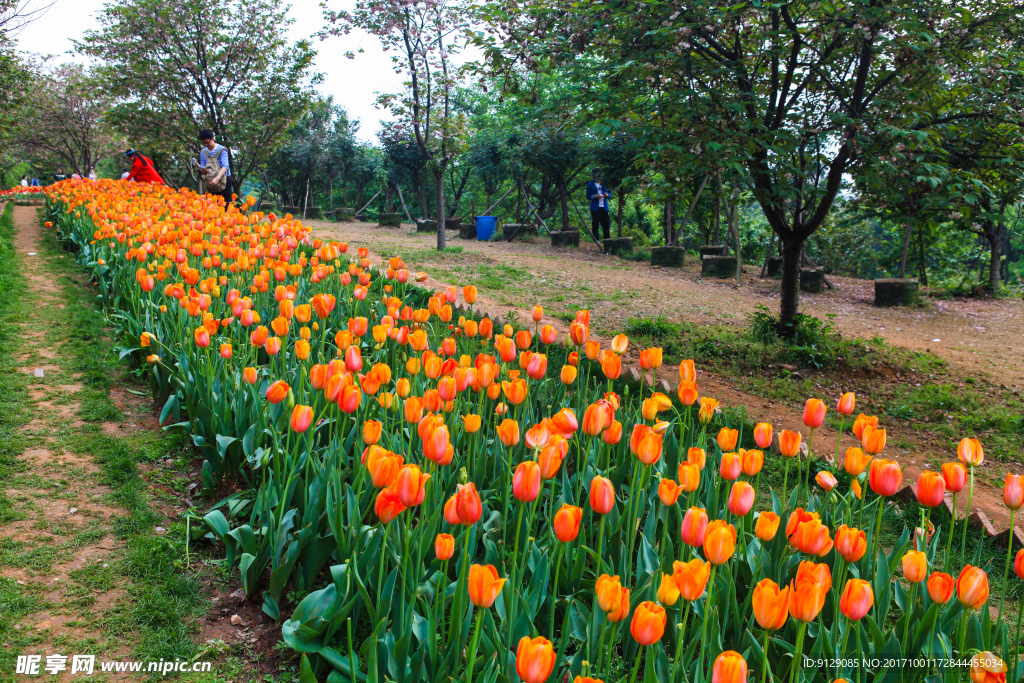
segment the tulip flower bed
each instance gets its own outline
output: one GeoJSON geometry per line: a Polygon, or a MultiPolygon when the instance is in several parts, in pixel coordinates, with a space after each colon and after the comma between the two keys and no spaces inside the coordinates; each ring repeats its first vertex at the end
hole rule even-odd
{"type": "MultiPolygon", "coordinates": [[[[843,471],[813,470],[799,455],[804,436],[762,423],[750,430],[698,390],[692,362],[683,361],[675,398],[622,382],[622,356],[630,341],[620,334],[606,349],[589,338],[589,315],[580,311],[563,340],[548,326],[496,322],[474,314],[475,288],[426,293],[398,258],[378,265],[341,243],[312,240],[308,229],[290,218],[224,207],[188,191],[115,182],[64,182],[50,188],[46,219],[91,274],[123,344],[122,357],[147,364],[154,393],[164,404],[162,419],[178,419],[203,457],[202,484],[217,501],[203,518],[190,518],[192,538],[220,541],[247,594],[278,620],[287,589],[304,596],[282,626],[284,640],[301,655],[301,680],[349,681],[629,681],[668,682],[955,680],[1005,681],[1008,661],[1015,681],[1018,637],[989,608],[989,579],[936,516],[883,549],[880,543],[883,508],[902,482],[900,466],[885,459],[886,431],[864,414],[849,422],[863,446],[846,452],[843,471]],[[759,487],[767,448],[785,455],[781,487],[759,487]]],[[[925,511],[939,505],[947,489],[972,495],[973,467],[983,459],[981,444],[965,438],[958,462],[922,476],[917,493],[925,511]]],[[[813,441],[828,408],[811,398],[804,413],[808,450],[815,454],[831,448],[813,441]]],[[[1006,504],[1015,510],[1024,502],[1024,478],[1007,479],[1006,504]]],[[[661,365],[661,349],[644,349],[639,360],[645,373],[661,365]]],[[[847,393],[835,407],[844,417],[855,414],[855,397],[847,393]]],[[[1014,571],[1024,575],[1024,555],[1018,555],[1014,571]]]]}

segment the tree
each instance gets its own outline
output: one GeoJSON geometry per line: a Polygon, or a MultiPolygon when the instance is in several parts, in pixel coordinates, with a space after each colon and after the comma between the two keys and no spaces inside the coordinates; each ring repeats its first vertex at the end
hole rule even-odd
{"type": "Polygon", "coordinates": [[[196,153],[198,130],[211,128],[229,152],[234,188],[237,193],[248,176],[261,166],[285,138],[289,127],[304,113],[312,98],[311,84],[319,77],[310,73],[314,52],[305,40],[289,46],[284,36],[289,23],[284,0],[110,0],[99,15],[100,29],[87,31],[76,47],[85,54],[102,60],[98,70],[107,93],[118,101],[109,118],[133,140],[145,140],[152,154],[180,160],[196,153]]]}
{"type": "Polygon", "coordinates": [[[623,206],[628,186],[637,176],[638,151],[635,146],[636,139],[624,131],[601,139],[595,146],[593,152],[595,164],[601,168],[604,183],[614,192],[618,194],[617,209],[618,234],[621,238],[623,215],[623,206]]]}
{"type": "Polygon", "coordinates": [[[447,0],[356,0],[354,11],[325,12],[330,25],[324,32],[333,35],[347,34],[353,28],[362,29],[378,37],[386,51],[395,50],[397,54],[393,58],[396,73],[408,79],[403,94],[389,93],[378,95],[379,104],[390,109],[404,127],[410,129],[420,151],[427,161],[435,182],[435,205],[437,213],[437,249],[445,248],[445,176],[449,163],[463,151],[466,132],[466,116],[452,109],[461,75],[451,60],[460,50],[455,38],[466,29],[467,9],[447,0]]]}
{"type": "Polygon", "coordinates": [[[571,184],[586,167],[586,156],[583,139],[577,134],[542,124],[524,134],[523,147],[523,156],[525,164],[533,168],[549,179],[558,190],[562,217],[562,230],[570,230],[570,222],[568,210],[568,198],[571,184]]]}
{"type": "Polygon", "coordinates": [[[80,64],[69,63],[52,66],[42,63],[35,65],[34,83],[22,108],[17,127],[18,142],[27,157],[69,167],[84,177],[102,158],[115,154],[120,142],[105,120],[105,115],[112,105],[111,100],[100,91],[98,82],[87,68],[80,64]]]}
{"type": "Polygon", "coordinates": [[[917,0],[862,0],[847,3],[791,1],[722,3],[717,0],[694,0],[686,4],[618,3],[575,3],[568,0],[543,0],[529,4],[489,5],[483,17],[501,34],[478,38],[492,73],[499,74],[510,89],[519,87],[522,65],[533,71],[570,70],[575,78],[607,83],[613,97],[596,88],[585,92],[592,116],[610,131],[627,124],[651,156],[667,149],[710,155],[712,172],[727,168],[749,186],[782,244],[784,259],[780,311],[781,333],[793,336],[798,315],[800,270],[805,241],[823,225],[843,181],[873,149],[904,132],[919,133],[951,120],[985,117],[993,92],[975,98],[944,118],[929,117],[929,93],[952,76],[951,66],[975,62],[996,44],[1022,34],[1024,18],[1019,1],[979,0],[969,3],[922,3],[917,0]]]}
{"type": "Polygon", "coordinates": [[[509,177],[508,162],[504,143],[507,136],[496,130],[486,130],[477,132],[470,143],[467,155],[469,164],[475,172],[476,177],[480,182],[486,196],[485,210],[490,207],[492,197],[509,177]]]}

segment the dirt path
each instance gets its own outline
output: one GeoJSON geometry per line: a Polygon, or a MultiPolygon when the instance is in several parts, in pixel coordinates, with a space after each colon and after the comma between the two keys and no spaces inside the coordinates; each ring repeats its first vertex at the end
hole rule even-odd
{"type": "MultiPolygon", "coordinates": [[[[365,223],[328,223],[312,221],[319,233],[360,246],[372,245],[377,253],[416,253],[420,267],[429,266],[457,275],[481,259],[525,272],[518,282],[509,281],[499,294],[489,293],[496,304],[506,308],[524,308],[541,302],[551,314],[584,306],[591,308],[596,330],[608,333],[621,327],[628,317],[662,315],[671,320],[684,320],[696,323],[744,323],[746,315],[760,305],[778,309],[778,280],[759,280],[760,264],[746,266],[747,277],[741,289],[729,281],[700,279],[700,264],[690,260],[682,270],[660,268],[597,253],[593,244],[585,243],[577,250],[552,248],[546,240],[536,238],[530,242],[482,242],[449,238],[449,246],[462,248],[462,254],[436,255],[428,252],[437,244],[435,235],[418,235],[404,226],[400,229],[379,228],[365,223]],[[564,289],[563,300],[538,301],[541,290],[530,285],[535,282],[549,292],[564,289]],[[575,299],[574,291],[586,300],[575,299]]],[[[872,281],[830,277],[837,289],[819,294],[802,293],[801,303],[813,316],[835,315],[835,325],[842,333],[865,338],[882,337],[893,344],[917,351],[931,350],[966,374],[982,377],[999,385],[1024,388],[1024,328],[1010,321],[1024,319],[1024,303],[1020,299],[951,301],[931,300],[919,310],[874,307],[872,281]]]]}
{"type": "MultiPolygon", "coordinates": [[[[745,315],[760,305],[777,307],[778,282],[750,277],[743,287],[699,279],[699,266],[690,262],[681,272],[598,254],[590,243],[577,250],[556,249],[541,240],[511,243],[450,239],[449,246],[462,249],[456,253],[437,253],[436,236],[417,234],[407,228],[389,229],[361,223],[330,223],[313,221],[317,236],[345,240],[353,247],[367,247],[376,258],[400,253],[413,270],[425,270],[430,276],[424,285],[435,288],[466,284],[468,276],[488,275],[492,287],[480,286],[478,308],[493,316],[512,310],[528,320],[532,304],[543,304],[546,324],[553,324],[563,335],[567,328],[559,314],[589,307],[596,336],[606,341],[632,317],[661,315],[672,321],[683,320],[695,323],[744,323],[745,315]]],[[[999,384],[1024,387],[1024,368],[1018,360],[1024,352],[1024,336],[1020,327],[1006,322],[1024,316],[1024,306],[1020,300],[994,301],[934,302],[931,307],[914,311],[874,308],[872,283],[864,281],[836,277],[836,292],[802,296],[808,311],[816,315],[835,314],[835,325],[845,334],[886,337],[889,343],[937,353],[963,374],[982,377],[999,384]]],[[[775,428],[809,432],[802,422],[802,406],[789,405],[744,392],[733,380],[697,369],[700,394],[715,397],[728,406],[744,406],[753,420],[772,422],[775,428]]],[[[910,431],[890,434],[887,457],[904,465],[904,483],[915,484],[922,471],[937,471],[941,463],[955,459],[955,452],[938,437],[910,431]]],[[[1009,514],[1002,501],[1001,482],[1006,472],[1023,473],[1020,464],[989,461],[979,468],[972,508],[983,510],[998,530],[1009,526],[1009,514]]],[[[829,456],[835,452],[838,429],[825,425],[814,433],[814,453],[829,456]]],[[[658,376],[673,389],[679,384],[675,367],[662,367],[658,376]]],[[[834,402],[841,389],[818,385],[820,398],[834,402]]],[[[840,454],[857,443],[847,426],[841,441],[840,454]]],[[[957,501],[961,516],[966,510],[965,494],[957,501]]],[[[635,359],[636,349],[626,355],[635,359]]],[[[753,265],[750,274],[760,273],[753,265]]]]}

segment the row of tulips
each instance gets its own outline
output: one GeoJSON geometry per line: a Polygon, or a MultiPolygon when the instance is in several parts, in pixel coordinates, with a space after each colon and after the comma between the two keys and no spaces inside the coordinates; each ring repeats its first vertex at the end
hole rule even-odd
{"type": "MultiPolygon", "coordinates": [[[[361,248],[353,258],[346,244],[316,240],[298,221],[223,205],[187,191],[123,183],[66,181],[49,188],[48,223],[95,279],[128,358],[149,365],[153,391],[164,403],[162,419],[177,419],[203,456],[202,483],[217,502],[204,517],[190,519],[194,539],[220,541],[247,594],[278,620],[287,587],[304,596],[281,626],[284,640],[301,655],[303,676],[340,681],[643,681],[738,683],[742,681],[952,680],[969,672],[976,681],[1002,681],[1018,650],[1000,610],[992,619],[987,575],[924,511],[919,528],[883,545],[884,513],[903,480],[900,466],[884,458],[886,431],[875,417],[859,415],[848,425],[862,445],[848,450],[835,472],[803,453],[801,432],[745,425],[698,389],[693,361],[681,362],[675,397],[622,381],[629,340],[620,334],[605,347],[590,337],[590,313],[581,310],[562,338],[535,306],[532,324],[499,323],[474,313],[475,287],[426,293],[397,256],[375,266],[361,248]],[[782,488],[760,485],[765,462],[782,471],[782,488]]],[[[917,491],[925,512],[966,488],[983,456],[980,442],[964,439],[957,462],[922,476],[917,491]]],[[[809,455],[828,409],[823,400],[809,399],[804,414],[809,455]]],[[[1007,479],[1006,502],[1015,511],[1024,499],[1024,478],[1007,479]]],[[[644,376],[662,366],[660,348],[638,353],[644,376]]],[[[855,414],[856,397],[845,393],[835,407],[844,419],[855,414]]],[[[1014,571],[1024,576],[1024,555],[1018,555],[1014,571]]]]}

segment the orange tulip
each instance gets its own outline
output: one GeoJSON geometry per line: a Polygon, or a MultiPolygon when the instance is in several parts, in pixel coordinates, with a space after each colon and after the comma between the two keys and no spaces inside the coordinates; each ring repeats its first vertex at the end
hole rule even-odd
{"type": "Polygon", "coordinates": [[[654,347],[642,351],[639,358],[639,362],[642,369],[658,369],[662,363],[663,357],[663,348],[654,347]]]}
{"type": "Polygon", "coordinates": [[[453,452],[453,448],[450,442],[450,433],[443,421],[428,423],[422,437],[422,446],[425,457],[438,464],[444,465],[450,462],[453,452]]]}
{"type": "Polygon", "coordinates": [[[821,522],[816,513],[811,513],[811,518],[798,522],[792,532],[788,534],[791,545],[803,553],[823,557],[833,548],[833,542],[829,535],[829,528],[821,522]]]}
{"type": "Polygon", "coordinates": [[[735,481],[739,476],[742,470],[742,461],[739,453],[732,452],[723,453],[720,465],[720,475],[724,480],[731,481],[735,481]]]}
{"type": "Polygon", "coordinates": [[[683,491],[689,493],[693,492],[698,488],[700,481],[700,469],[697,465],[687,462],[680,464],[678,470],[679,488],[683,491]]]}
{"type": "Polygon", "coordinates": [[[463,287],[463,297],[466,303],[475,304],[477,300],[477,288],[472,285],[467,285],[463,287]]]}
{"type": "Polygon", "coordinates": [[[659,498],[664,505],[669,506],[674,505],[683,491],[672,479],[664,478],[659,481],[658,492],[659,498]]]}
{"type": "Polygon", "coordinates": [[[795,619],[805,622],[811,622],[815,620],[823,607],[831,586],[831,575],[828,565],[804,561],[799,565],[796,578],[791,585],[791,591],[789,597],[789,614],[795,619]]]}
{"type": "Polygon", "coordinates": [[[660,640],[664,634],[665,627],[667,622],[667,614],[664,608],[652,601],[646,601],[639,604],[634,612],[630,628],[631,633],[635,641],[642,646],[652,645],[660,640]]]}
{"type": "Polygon", "coordinates": [[[416,464],[409,464],[402,467],[398,474],[396,481],[396,487],[400,499],[405,507],[414,507],[420,505],[425,497],[425,486],[432,476],[422,472],[416,464]]]}
{"type": "Polygon", "coordinates": [[[474,483],[463,484],[458,485],[455,496],[456,502],[456,510],[458,514],[459,523],[466,526],[470,526],[476,523],[480,518],[482,514],[482,503],[474,483]]]}
{"type": "Polygon", "coordinates": [[[759,448],[766,449],[770,447],[772,443],[773,433],[773,428],[771,424],[762,422],[755,425],[754,432],[754,439],[759,448]]]}
{"type": "Polygon", "coordinates": [[[574,411],[569,408],[561,408],[551,419],[550,424],[550,428],[553,433],[568,439],[572,437],[578,429],[578,422],[574,411]]]}
{"type": "Polygon", "coordinates": [[[707,425],[713,418],[719,403],[716,399],[704,397],[700,399],[700,408],[698,414],[698,418],[701,424],[707,425]]]}
{"type": "Polygon", "coordinates": [[[862,530],[850,527],[843,524],[837,531],[835,537],[835,546],[836,550],[847,562],[854,563],[861,560],[867,549],[866,533],[862,530]]]}
{"type": "Polygon", "coordinates": [[[435,556],[442,561],[447,561],[454,555],[454,536],[442,533],[437,535],[435,542],[435,556]]]}
{"type": "Polygon", "coordinates": [[[1020,549],[1015,557],[1014,564],[1014,571],[1018,578],[1024,579],[1024,549],[1020,549]]]}
{"type": "Polygon", "coordinates": [[[655,432],[651,427],[638,423],[634,427],[630,440],[630,451],[645,465],[649,466],[660,460],[662,447],[662,435],[655,432]]]}
{"type": "Polygon", "coordinates": [[[602,431],[609,427],[614,420],[614,412],[611,408],[610,404],[604,401],[600,401],[591,404],[585,409],[582,425],[582,429],[585,434],[592,437],[600,435],[602,431]]]}
{"type": "Polygon", "coordinates": [[[568,385],[574,383],[577,377],[578,371],[576,367],[571,365],[565,365],[561,368],[560,375],[560,380],[563,384],[568,385]]]}
{"type": "Polygon", "coordinates": [[[870,463],[868,480],[871,488],[876,494],[882,496],[891,496],[897,491],[902,481],[902,472],[898,464],[892,461],[876,459],[870,463]]]}
{"type": "Polygon", "coordinates": [[[600,357],[600,363],[602,371],[606,378],[611,380],[618,379],[621,373],[621,358],[616,354],[609,352],[603,352],[600,357]]]}
{"type": "Polygon", "coordinates": [[[852,429],[854,435],[858,440],[862,439],[865,428],[869,426],[877,428],[878,422],[878,418],[875,416],[868,416],[862,413],[855,420],[852,429]]]}
{"type": "Polygon", "coordinates": [[[524,461],[519,463],[515,471],[513,478],[513,494],[516,499],[522,502],[531,502],[535,500],[539,494],[541,483],[541,473],[539,465],[532,461],[524,461]]]}
{"type": "Polygon", "coordinates": [[[399,498],[397,492],[391,487],[382,489],[379,493],[375,501],[375,513],[383,524],[387,525],[406,509],[399,498]]]}
{"type": "Polygon", "coordinates": [[[925,580],[927,573],[927,558],[922,551],[912,550],[905,553],[902,559],[903,572],[906,579],[911,583],[919,583],[925,580]]]}
{"type": "Polygon", "coordinates": [[[563,504],[561,508],[554,514],[553,526],[556,536],[560,542],[565,543],[573,541],[578,535],[583,512],[582,508],[577,507],[569,504],[563,504]]]}
{"type": "Polygon", "coordinates": [[[927,589],[932,600],[940,604],[946,604],[951,599],[956,588],[956,581],[948,573],[936,572],[930,575],[927,581],[927,589]]]}
{"type": "Polygon", "coordinates": [[[957,598],[964,607],[972,609],[979,609],[985,604],[989,595],[989,585],[987,575],[982,569],[968,564],[962,570],[956,582],[957,598]]]}
{"type": "MultiPolygon", "coordinates": [[[[389,487],[396,479],[403,464],[403,458],[378,446],[369,446],[364,453],[363,462],[370,474],[374,487],[389,487]]],[[[398,493],[394,491],[396,498],[398,493]]]]}
{"type": "Polygon", "coordinates": [[[703,546],[706,558],[714,565],[721,565],[728,561],[733,555],[737,536],[735,527],[721,520],[714,520],[707,526],[703,546]]]}
{"type": "Polygon", "coordinates": [[[502,381],[501,388],[507,400],[514,405],[519,405],[525,400],[527,393],[527,386],[525,380],[518,379],[511,381],[502,381]]]}
{"type": "Polygon", "coordinates": [[[538,463],[541,469],[542,479],[547,480],[552,479],[557,473],[564,457],[562,449],[557,445],[549,445],[540,450],[538,457],[538,463]]]}
{"type": "Polygon", "coordinates": [[[830,472],[824,470],[816,474],[815,478],[816,482],[826,491],[830,491],[839,483],[833,474],[830,472]]]}
{"type": "Polygon", "coordinates": [[[706,532],[708,525],[708,518],[705,509],[701,508],[692,507],[685,513],[681,528],[681,537],[684,543],[694,548],[701,547],[704,543],[706,532]]]}
{"type": "Polygon", "coordinates": [[[480,415],[470,414],[465,414],[463,418],[464,427],[467,433],[476,433],[480,429],[482,421],[480,415]]]}
{"type": "Polygon", "coordinates": [[[777,630],[783,627],[788,617],[788,611],[789,597],[791,589],[787,587],[781,590],[775,582],[767,578],[762,580],[755,586],[752,597],[752,605],[754,617],[761,628],[767,631],[777,630]]]}
{"type": "Polygon", "coordinates": [[[246,382],[250,384],[255,384],[258,378],[258,374],[256,368],[252,367],[246,367],[243,373],[243,377],[246,382]]]}
{"type": "Polygon", "coordinates": [[[917,497],[920,503],[928,507],[935,507],[942,503],[945,492],[945,485],[942,476],[933,472],[922,472],[919,478],[917,488],[917,497]]]}
{"type": "Polygon", "coordinates": [[[859,579],[849,579],[840,599],[840,610],[842,614],[852,621],[858,621],[864,617],[872,607],[874,602],[873,590],[867,581],[859,579]]]}
{"type": "Polygon", "coordinates": [[[602,432],[601,437],[603,442],[610,445],[617,445],[621,439],[623,426],[620,422],[613,420],[609,427],[602,432]]]}
{"type": "Polygon", "coordinates": [[[1007,473],[1005,481],[1003,494],[1004,504],[1011,510],[1019,510],[1024,504],[1024,476],[1020,475],[1015,475],[1007,473]]]}
{"type": "Polygon", "coordinates": [[[298,433],[304,433],[310,426],[314,418],[313,409],[309,406],[296,404],[293,409],[290,421],[290,426],[292,430],[298,433]]]}
{"type": "Polygon", "coordinates": [[[672,405],[671,400],[664,394],[655,391],[651,396],[642,402],[642,417],[646,420],[655,420],[658,413],[671,409],[672,405]]]}
{"type": "Polygon", "coordinates": [[[965,438],[959,442],[958,449],[958,456],[960,460],[965,466],[972,467],[982,464],[984,460],[984,452],[979,439],[965,438]]]}
{"type": "Polygon", "coordinates": [[[947,490],[955,494],[961,492],[965,486],[967,481],[967,472],[965,466],[960,463],[946,463],[942,465],[942,476],[947,490]]]}
{"type": "Polygon", "coordinates": [[[710,576],[711,564],[698,558],[694,558],[688,562],[675,561],[673,565],[673,580],[677,587],[681,596],[685,600],[692,602],[700,598],[703,594],[710,576]]]}
{"type": "Polygon", "coordinates": [[[471,602],[478,608],[490,608],[505,584],[506,579],[499,578],[496,568],[492,565],[483,566],[478,564],[472,564],[469,569],[468,586],[468,591],[471,602]]]}
{"type": "Polygon", "coordinates": [[[768,542],[774,539],[780,525],[780,517],[772,511],[763,511],[758,515],[755,527],[755,535],[764,542],[768,542]]]}
{"type": "Polygon", "coordinates": [[[863,449],[867,454],[876,455],[880,453],[884,450],[886,443],[886,429],[879,429],[868,426],[864,428],[862,436],[862,443],[863,449]]]}
{"type": "Polygon", "coordinates": [[[744,516],[749,513],[754,503],[755,497],[755,491],[753,486],[746,482],[742,481],[737,481],[732,484],[728,501],[728,508],[731,513],[739,517],[744,516]]]}
{"type": "Polygon", "coordinates": [[[677,390],[677,394],[681,403],[687,406],[693,405],[696,401],[698,397],[698,389],[696,383],[692,381],[682,381],[677,390]]]}
{"type": "Polygon", "coordinates": [[[779,448],[782,455],[786,457],[792,457],[797,456],[800,451],[800,445],[802,436],[799,432],[795,432],[788,430],[782,430],[779,435],[779,448]]]}
{"type": "Polygon", "coordinates": [[[747,664],[740,653],[733,651],[723,651],[716,659],[713,666],[712,677],[710,683],[746,683],[748,673],[747,664]]]}
{"type": "Polygon", "coordinates": [[[363,423],[362,430],[362,437],[365,445],[372,445],[378,443],[380,439],[383,427],[383,425],[380,421],[374,420],[368,420],[363,423]]]}
{"type": "Polygon", "coordinates": [[[681,381],[696,381],[694,361],[692,359],[682,360],[679,366],[679,375],[681,381]]]}
{"type": "Polygon", "coordinates": [[[856,402],[855,394],[851,392],[845,392],[840,398],[837,403],[837,411],[844,416],[848,416],[852,414],[855,408],[856,402]]]}
{"type": "Polygon", "coordinates": [[[972,659],[969,674],[970,678],[973,683],[1006,683],[1006,675],[1007,667],[1003,660],[990,651],[976,653],[972,659]]]}
{"type": "MultiPolygon", "coordinates": [[[[625,589],[621,585],[619,576],[611,576],[604,574],[598,578],[595,584],[595,594],[597,598],[598,605],[601,610],[609,614],[620,611],[625,589]]],[[[625,593],[626,602],[628,602],[628,590],[625,593]]]]}
{"type": "Polygon", "coordinates": [[[506,419],[497,427],[497,434],[502,443],[507,447],[512,447],[519,443],[520,437],[520,429],[517,421],[510,419],[506,419]]]}
{"type": "Polygon", "coordinates": [[[622,355],[627,349],[629,341],[627,336],[623,334],[618,334],[612,339],[610,347],[613,352],[618,355],[622,355]]]}
{"type": "Polygon", "coordinates": [[[277,380],[268,387],[266,394],[267,401],[273,404],[278,404],[287,397],[290,391],[290,388],[288,384],[282,380],[277,380]]]}
{"type": "Polygon", "coordinates": [[[844,465],[846,472],[853,477],[859,476],[869,464],[872,459],[871,455],[865,455],[862,449],[857,447],[851,447],[846,450],[844,465]]]}
{"type": "Polygon", "coordinates": [[[551,642],[542,637],[531,639],[525,635],[519,642],[516,653],[516,670],[523,683],[542,683],[548,679],[554,667],[556,658],[551,642]]]}
{"type": "Polygon", "coordinates": [[[741,461],[741,467],[744,475],[750,477],[754,477],[761,471],[764,461],[764,455],[761,450],[753,449],[740,451],[741,461]]]}
{"type": "Polygon", "coordinates": [[[729,452],[735,449],[738,439],[738,430],[726,428],[722,428],[715,439],[723,452],[729,452]]]}
{"type": "Polygon", "coordinates": [[[557,339],[557,331],[552,325],[545,325],[540,328],[540,334],[541,342],[546,345],[550,345],[555,343],[557,339]]]}
{"type": "Polygon", "coordinates": [[[662,578],[657,593],[658,602],[668,607],[675,605],[681,595],[678,587],[674,581],[672,575],[662,574],[662,578]]]}
{"type": "Polygon", "coordinates": [[[597,513],[603,515],[609,514],[615,506],[615,493],[613,485],[609,479],[599,476],[595,476],[592,481],[590,489],[590,504],[593,510],[597,513]]]}
{"type": "Polygon", "coordinates": [[[822,400],[811,398],[806,401],[803,416],[803,421],[805,425],[811,429],[819,428],[823,424],[827,408],[822,400]]]}

